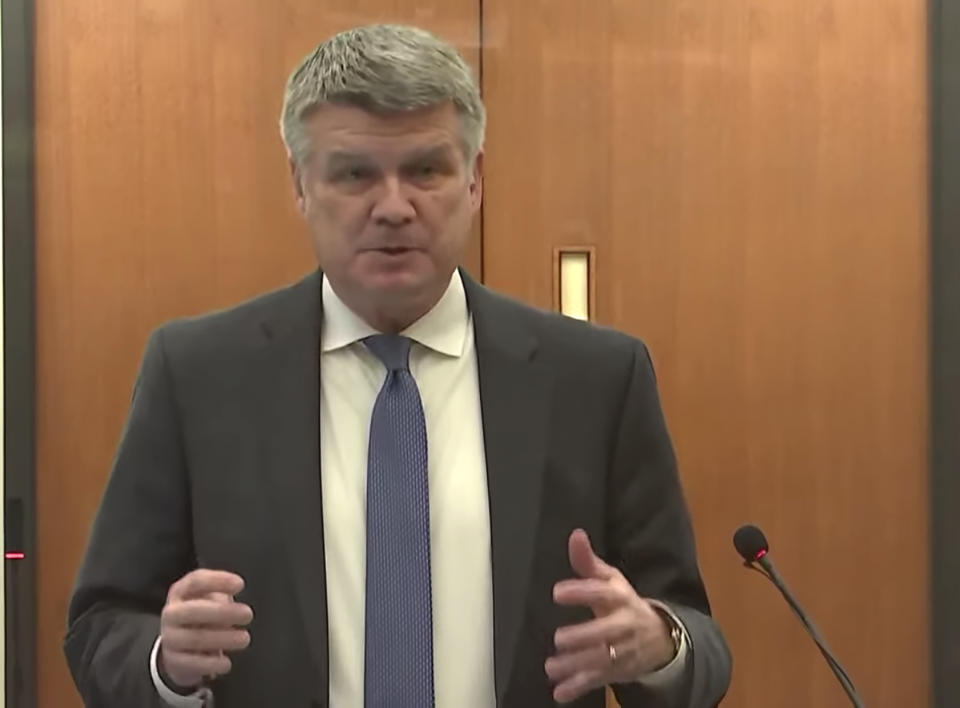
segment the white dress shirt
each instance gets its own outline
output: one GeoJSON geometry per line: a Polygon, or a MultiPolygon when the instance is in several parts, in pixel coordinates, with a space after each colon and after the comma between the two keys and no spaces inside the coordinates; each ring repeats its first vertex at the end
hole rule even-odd
{"type": "MultiPolygon", "coordinates": [[[[435,705],[486,708],[495,705],[494,686],[492,582],[489,509],[474,333],[460,276],[456,274],[436,307],[402,333],[413,340],[409,366],[420,392],[427,427],[435,705]]],[[[366,485],[369,429],[374,402],[386,377],[385,367],[359,340],[377,333],[342,302],[324,278],[320,409],[323,506],[329,633],[329,693],[331,706],[363,706],[364,674],[365,550],[366,485]]]]}
{"type": "MultiPolygon", "coordinates": [[[[472,322],[460,273],[455,272],[443,297],[430,312],[401,333],[413,340],[409,368],[419,388],[427,426],[435,699],[437,707],[488,708],[495,705],[492,584],[489,507],[477,363],[472,322]]],[[[364,676],[365,548],[366,485],[369,429],[374,402],[386,376],[385,367],[360,341],[378,332],[349,309],[324,277],[322,288],[323,310],[320,401],[321,474],[329,635],[329,700],[333,708],[363,706],[364,676]]],[[[209,695],[179,696],[164,686],[155,667],[158,641],[151,656],[151,674],[162,697],[174,708],[197,708],[211,705],[209,695]]],[[[680,675],[688,650],[685,635],[679,656],[669,666],[643,679],[650,684],[669,682],[680,675]]]]}

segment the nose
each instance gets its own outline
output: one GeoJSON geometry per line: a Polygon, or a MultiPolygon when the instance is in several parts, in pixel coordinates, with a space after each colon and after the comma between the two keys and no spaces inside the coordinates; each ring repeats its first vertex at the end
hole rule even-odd
{"type": "Polygon", "coordinates": [[[384,181],[371,215],[376,223],[387,226],[402,226],[412,222],[416,215],[416,210],[408,195],[405,194],[400,181],[396,176],[388,176],[384,181]]]}

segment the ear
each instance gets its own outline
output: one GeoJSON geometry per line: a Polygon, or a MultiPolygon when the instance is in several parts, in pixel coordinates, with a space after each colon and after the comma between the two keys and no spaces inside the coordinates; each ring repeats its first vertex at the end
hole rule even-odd
{"type": "Polygon", "coordinates": [[[476,211],[480,208],[482,202],[483,184],[483,170],[484,154],[481,148],[475,157],[468,187],[470,192],[473,210],[476,211]]]}
{"type": "Polygon", "coordinates": [[[288,157],[288,161],[292,186],[298,211],[305,216],[306,210],[306,203],[303,185],[303,175],[301,169],[292,157],[288,157]]]}

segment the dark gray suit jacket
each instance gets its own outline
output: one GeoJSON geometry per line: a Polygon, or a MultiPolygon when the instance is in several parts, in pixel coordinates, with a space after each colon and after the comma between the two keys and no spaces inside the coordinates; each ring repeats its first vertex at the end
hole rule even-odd
{"type": "MultiPolygon", "coordinates": [[[[231,570],[246,578],[246,588],[238,598],[254,607],[251,647],[235,655],[233,671],[215,685],[218,708],[308,708],[328,705],[328,652],[318,419],[321,275],[316,272],[295,285],[224,312],[169,324],[155,332],[147,345],[128,420],[71,600],[65,651],[76,684],[89,708],[160,706],[147,666],[169,585],[197,566],[231,570]]],[[[474,317],[491,518],[496,693],[499,707],[524,708],[554,705],[543,667],[557,627],[589,618],[585,610],[557,607],[552,601],[552,584],[571,575],[566,542],[574,527],[586,528],[599,554],[619,567],[642,595],[665,601],[681,617],[693,643],[686,679],[668,696],[635,685],[615,687],[621,703],[628,708],[713,707],[725,693],[731,670],[729,651],[712,619],[697,566],[693,538],[647,352],[642,343],[625,335],[527,307],[488,290],[464,275],[468,303],[474,317]]],[[[598,690],[575,705],[601,708],[605,700],[598,690]]]]}

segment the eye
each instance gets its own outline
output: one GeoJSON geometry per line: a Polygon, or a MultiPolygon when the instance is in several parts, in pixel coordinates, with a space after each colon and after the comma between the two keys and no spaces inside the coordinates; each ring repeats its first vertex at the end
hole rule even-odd
{"type": "Polygon", "coordinates": [[[341,177],[346,181],[361,181],[368,178],[370,175],[368,168],[358,167],[351,167],[344,170],[341,177]]]}
{"type": "Polygon", "coordinates": [[[405,170],[408,176],[414,179],[421,180],[428,180],[437,177],[441,172],[440,166],[434,161],[417,162],[412,164],[405,170]]]}

